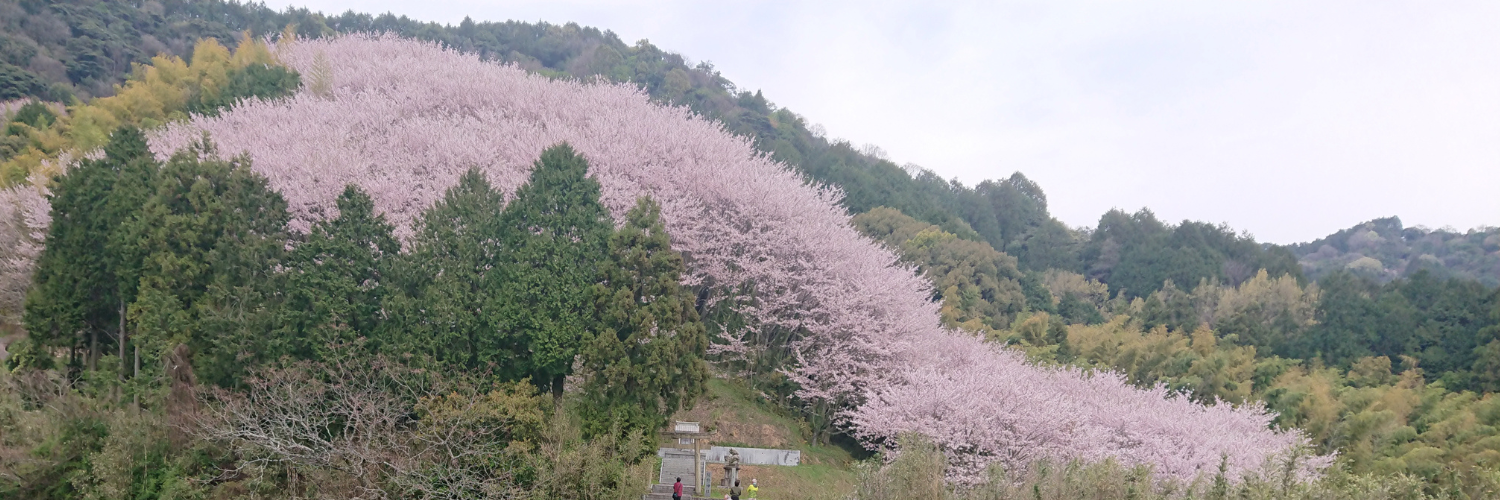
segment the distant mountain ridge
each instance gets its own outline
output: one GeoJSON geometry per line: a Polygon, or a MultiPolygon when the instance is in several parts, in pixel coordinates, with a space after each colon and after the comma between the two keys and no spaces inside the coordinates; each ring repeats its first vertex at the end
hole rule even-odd
{"type": "Polygon", "coordinates": [[[1424,269],[1440,276],[1477,280],[1490,287],[1500,286],[1500,227],[1475,228],[1462,233],[1451,229],[1430,229],[1419,226],[1406,228],[1398,217],[1387,217],[1364,222],[1317,240],[1288,246],[1310,278],[1315,279],[1341,269],[1381,281],[1403,278],[1424,269]]]}

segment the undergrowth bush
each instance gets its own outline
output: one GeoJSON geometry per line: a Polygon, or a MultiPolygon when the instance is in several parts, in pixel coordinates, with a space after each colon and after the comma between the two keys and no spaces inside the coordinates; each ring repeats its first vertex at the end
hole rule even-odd
{"type": "Polygon", "coordinates": [[[1034,462],[1023,470],[1007,470],[991,466],[984,481],[974,485],[956,485],[943,482],[946,458],[931,441],[914,433],[901,436],[899,450],[886,462],[874,460],[859,465],[860,486],[853,498],[862,500],[946,499],[951,500],[1090,500],[1122,499],[1141,500],[1284,500],[1446,500],[1495,498],[1500,492],[1500,474],[1483,469],[1445,471],[1443,480],[1435,483],[1407,474],[1352,474],[1344,463],[1326,469],[1323,477],[1310,481],[1295,480],[1295,467],[1281,467],[1279,472],[1266,476],[1228,477],[1222,472],[1187,482],[1157,479],[1147,467],[1127,467],[1111,460],[1099,462],[1034,462]]]}
{"type": "Polygon", "coordinates": [[[108,380],[69,381],[57,371],[24,369],[13,372],[0,370],[0,498],[70,498],[95,499],[144,498],[202,498],[217,471],[214,466],[223,456],[208,442],[184,441],[180,446],[168,437],[172,431],[161,404],[138,407],[121,396],[120,389],[108,380]]]}
{"type": "Polygon", "coordinates": [[[654,443],[640,433],[609,433],[585,440],[572,396],[556,403],[523,381],[482,389],[458,376],[411,369],[379,358],[355,357],[320,363],[298,362],[257,370],[247,388],[236,391],[156,383],[162,389],[130,393],[113,374],[92,372],[72,381],[57,370],[0,370],[0,499],[246,498],[393,498],[618,499],[637,498],[648,488],[653,462],[646,460],[654,443]]]}

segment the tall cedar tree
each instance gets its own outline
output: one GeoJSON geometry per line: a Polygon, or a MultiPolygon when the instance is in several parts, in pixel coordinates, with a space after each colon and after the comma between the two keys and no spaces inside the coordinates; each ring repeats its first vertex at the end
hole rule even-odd
{"type": "Polygon", "coordinates": [[[25,307],[24,320],[35,341],[51,346],[88,349],[87,359],[95,361],[101,353],[101,342],[118,341],[122,327],[121,314],[126,303],[133,300],[140,254],[131,248],[127,228],[147,198],[157,167],[140,130],[125,126],[112,134],[103,158],[83,161],[58,179],[51,202],[53,221],[36,272],[36,286],[29,296],[25,307]]]}
{"type": "Polygon", "coordinates": [[[351,342],[358,338],[369,338],[377,330],[381,305],[387,292],[386,269],[389,260],[399,253],[400,246],[392,234],[393,229],[383,216],[376,213],[371,198],[357,186],[349,185],[337,200],[338,216],[315,223],[307,240],[296,246],[288,257],[285,297],[277,317],[277,327],[267,354],[273,357],[285,355],[300,359],[322,360],[327,357],[330,344],[351,342]]]}
{"type": "Polygon", "coordinates": [[[600,329],[581,351],[584,403],[581,407],[588,434],[595,435],[615,429],[624,432],[638,430],[649,435],[666,423],[668,417],[681,408],[688,407],[704,392],[709,375],[702,357],[709,341],[694,306],[695,295],[679,283],[685,268],[682,256],[671,248],[669,237],[660,219],[660,205],[644,196],[627,215],[627,222],[609,239],[609,259],[604,266],[604,281],[594,286],[592,295],[600,329]]]}
{"type": "Polygon", "coordinates": [[[194,354],[194,368],[201,380],[224,385],[233,384],[264,352],[272,304],[279,288],[277,270],[285,251],[286,201],[269,187],[266,178],[251,171],[248,157],[220,161],[206,138],[175,154],[161,171],[154,194],[145,203],[133,229],[143,256],[138,296],[128,312],[143,341],[143,355],[162,355],[177,344],[186,344],[194,354]]]}
{"type": "Polygon", "coordinates": [[[411,252],[399,258],[391,280],[397,285],[386,298],[391,319],[382,328],[381,338],[390,339],[383,347],[393,355],[430,359],[444,367],[468,370],[492,370],[503,380],[518,379],[524,376],[513,368],[519,363],[516,353],[525,347],[512,342],[510,336],[494,325],[492,315],[486,312],[485,300],[498,293],[489,274],[494,272],[502,249],[498,218],[505,199],[478,170],[470,169],[438,202],[422,214],[420,228],[413,237],[411,252]]]}
{"type": "Polygon", "coordinates": [[[545,150],[535,165],[527,183],[520,187],[501,215],[506,250],[494,287],[504,292],[492,298],[489,309],[498,313],[498,323],[527,347],[525,365],[534,384],[561,397],[564,377],[570,373],[575,357],[590,329],[593,313],[589,290],[601,280],[600,266],[605,257],[613,224],[600,199],[600,184],[588,175],[589,163],[565,142],[545,150]]]}

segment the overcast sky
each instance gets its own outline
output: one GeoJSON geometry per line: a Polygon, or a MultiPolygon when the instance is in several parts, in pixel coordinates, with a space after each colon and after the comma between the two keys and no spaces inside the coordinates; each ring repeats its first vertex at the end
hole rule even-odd
{"type": "Polygon", "coordinates": [[[1072,226],[1093,226],[1109,208],[1151,208],[1161,219],[1221,222],[1275,244],[1308,241],[1372,218],[1398,215],[1407,226],[1468,228],[1500,225],[1500,1],[1409,1],[949,2],[811,1],[807,2],[559,1],[426,1],[268,0],[272,9],[295,5],[331,13],[353,10],[455,24],[462,20],[574,22],[613,31],[629,44],[642,38],[694,61],[711,61],[727,78],[825,127],[828,136],[881,147],[897,164],[914,163],[970,185],[1020,170],[1047,191],[1050,212],[1072,226]]]}

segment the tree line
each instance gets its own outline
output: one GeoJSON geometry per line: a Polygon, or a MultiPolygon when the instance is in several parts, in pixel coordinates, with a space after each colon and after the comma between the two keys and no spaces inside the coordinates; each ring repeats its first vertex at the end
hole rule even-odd
{"type": "MultiPolygon", "coordinates": [[[[473,169],[423,214],[405,252],[367,194],[352,185],[337,199],[336,209],[302,235],[288,229],[287,203],[250,166],[248,157],[219,160],[207,138],[158,163],[139,129],[125,126],[111,135],[102,158],[84,160],[53,183],[52,222],[24,311],[27,338],[11,346],[6,368],[15,373],[62,373],[75,385],[112,378],[113,400],[130,400],[166,412],[183,377],[218,391],[230,409],[263,392],[326,382],[335,368],[389,390],[406,375],[369,374],[370,367],[392,366],[383,373],[428,373],[465,383],[480,401],[489,393],[507,405],[572,415],[583,438],[619,442],[619,463],[633,467],[648,450],[638,443],[705,391],[707,335],[695,309],[695,295],[680,284],[685,262],[671,247],[656,201],[641,197],[618,228],[599,200],[599,184],[587,174],[588,162],[565,144],[547,149],[536,162],[529,181],[508,199],[473,169]],[[562,407],[563,385],[574,376],[579,400],[562,407]],[[534,394],[549,394],[553,404],[525,403],[534,394]],[[279,387],[265,381],[288,376],[279,387]]],[[[69,487],[44,482],[60,472],[44,466],[23,469],[14,491],[69,487]]],[[[438,393],[418,391],[401,405],[442,405],[438,393]]],[[[232,436],[238,421],[206,429],[232,436]]],[[[488,442],[503,444],[525,440],[499,434],[488,442]]],[[[334,392],[328,395],[358,399],[369,392],[334,392]]],[[[542,444],[541,429],[533,429],[531,445],[542,444]]],[[[246,414],[272,410],[251,404],[246,414]]],[[[267,447],[242,453],[279,453],[267,447]]],[[[466,402],[451,411],[474,411],[466,402]]],[[[510,478],[508,485],[537,479],[510,478]]],[[[54,467],[79,467],[63,460],[54,467]]]]}

